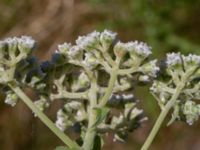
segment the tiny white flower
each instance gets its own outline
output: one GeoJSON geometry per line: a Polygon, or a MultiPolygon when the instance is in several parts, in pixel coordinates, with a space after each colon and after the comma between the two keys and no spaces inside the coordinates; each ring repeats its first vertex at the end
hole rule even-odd
{"type": "Polygon", "coordinates": [[[30,49],[34,48],[35,44],[36,44],[35,40],[32,39],[34,38],[27,36],[22,36],[22,37],[18,39],[18,44],[19,42],[18,47],[19,49],[23,49],[23,48],[28,50],[32,50],[30,49]]]}
{"type": "Polygon", "coordinates": [[[71,43],[65,43],[58,45],[58,50],[56,50],[56,53],[60,53],[67,54],[67,53],[72,46],[71,43]]]}
{"type": "Polygon", "coordinates": [[[49,107],[49,103],[47,101],[45,97],[40,97],[42,98],[34,102],[34,103],[36,106],[37,107],[42,111],[44,111],[45,108],[49,107]]]}
{"type": "Polygon", "coordinates": [[[104,30],[101,34],[100,37],[100,41],[105,49],[104,51],[108,50],[108,49],[112,43],[116,38],[116,36],[117,34],[113,32],[108,30],[104,30]]]}
{"type": "Polygon", "coordinates": [[[182,56],[184,61],[186,64],[186,65],[190,64],[188,65],[200,65],[200,56],[194,55],[195,54],[190,54],[187,56],[182,56]]]}
{"type": "Polygon", "coordinates": [[[97,59],[93,54],[89,53],[85,53],[85,58],[83,62],[89,69],[94,69],[99,63],[97,59]]]}
{"type": "Polygon", "coordinates": [[[127,44],[127,48],[131,55],[132,54],[136,54],[143,57],[144,58],[148,57],[151,53],[152,55],[151,47],[149,47],[146,43],[142,42],[135,41],[133,42],[128,42],[127,44]]]}
{"type": "Polygon", "coordinates": [[[181,65],[182,63],[182,62],[181,58],[180,53],[176,53],[172,52],[174,53],[169,53],[167,54],[167,58],[166,63],[168,67],[172,67],[177,65],[181,65]]]}
{"type": "Polygon", "coordinates": [[[157,72],[160,70],[158,66],[157,68],[156,62],[157,64],[157,60],[153,60],[143,65],[138,69],[145,74],[150,75],[148,76],[156,77],[157,76],[157,72]]]}
{"type": "Polygon", "coordinates": [[[67,127],[67,117],[64,113],[62,109],[61,109],[57,112],[57,116],[56,125],[61,131],[65,131],[65,130],[67,127]]]}
{"type": "Polygon", "coordinates": [[[139,81],[145,82],[149,82],[150,80],[149,76],[147,75],[140,75],[139,77],[139,81]]]}
{"type": "Polygon", "coordinates": [[[95,47],[95,45],[99,43],[100,32],[95,31],[85,36],[79,36],[77,40],[76,39],[76,44],[81,47],[81,48],[85,50],[89,50],[94,47],[95,47]]]}
{"type": "Polygon", "coordinates": [[[183,112],[186,117],[186,122],[190,125],[191,125],[196,121],[198,120],[199,116],[198,108],[195,103],[196,102],[191,101],[187,101],[184,106],[183,108],[183,112]]]}
{"type": "Polygon", "coordinates": [[[15,93],[11,92],[7,92],[6,94],[7,94],[5,99],[5,103],[12,106],[13,108],[15,106],[18,101],[18,97],[15,93]]]}
{"type": "Polygon", "coordinates": [[[82,60],[83,56],[83,50],[80,46],[74,45],[76,46],[73,46],[69,49],[68,54],[67,52],[69,58],[71,59],[82,60]]]}
{"type": "Polygon", "coordinates": [[[12,53],[14,54],[17,49],[19,38],[15,37],[11,38],[9,38],[5,39],[5,43],[6,42],[8,46],[8,50],[12,51],[11,50],[14,52],[12,53]]]}

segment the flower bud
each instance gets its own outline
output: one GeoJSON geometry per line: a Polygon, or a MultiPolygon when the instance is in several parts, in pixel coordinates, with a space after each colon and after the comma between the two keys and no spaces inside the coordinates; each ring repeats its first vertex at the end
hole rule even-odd
{"type": "Polygon", "coordinates": [[[128,42],[127,44],[127,48],[129,52],[131,57],[135,58],[135,56],[136,54],[138,58],[139,57],[144,60],[146,58],[152,53],[151,51],[151,47],[149,47],[146,43],[142,42],[134,41],[136,42],[128,42]]]}
{"type": "Polygon", "coordinates": [[[61,109],[57,112],[57,116],[56,125],[60,130],[64,132],[66,129],[70,124],[70,122],[68,122],[69,117],[66,115],[62,109],[61,109]]]}
{"type": "Polygon", "coordinates": [[[186,122],[190,125],[191,125],[195,122],[193,121],[197,121],[199,117],[199,111],[198,106],[197,108],[195,102],[191,101],[188,101],[184,104],[183,109],[183,114],[184,114],[186,118],[186,122]]]}
{"type": "Polygon", "coordinates": [[[68,54],[69,59],[74,59],[80,61],[82,61],[83,57],[83,50],[80,46],[74,45],[76,46],[73,46],[69,49],[68,54]]]}
{"type": "Polygon", "coordinates": [[[126,43],[123,43],[119,41],[120,42],[116,42],[118,43],[114,46],[114,52],[116,57],[120,57],[121,58],[125,55],[127,51],[127,47],[126,43]]]}
{"type": "Polygon", "coordinates": [[[71,43],[64,43],[59,45],[58,46],[58,50],[56,50],[56,53],[67,54],[70,48],[72,47],[71,43]]]}
{"type": "Polygon", "coordinates": [[[35,47],[36,43],[31,37],[27,36],[22,36],[22,37],[18,39],[18,48],[21,53],[29,54],[33,49],[35,47]]]}
{"type": "Polygon", "coordinates": [[[15,106],[18,100],[18,96],[13,92],[12,91],[8,91],[6,94],[5,103],[11,105],[13,108],[15,106]]]}
{"type": "Polygon", "coordinates": [[[14,38],[8,38],[4,41],[7,43],[8,47],[8,52],[7,52],[10,58],[15,58],[16,57],[16,53],[18,44],[18,40],[20,40],[16,37],[12,37],[14,38]]]}
{"type": "Polygon", "coordinates": [[[153,60],[143,65],[139,68],[139,72],[140,71],[143,73],[152,77],[156,77],[159,70],[160,70],[159,67],[156,66],[157,60],[153,60]]]}
{"type": "Polygon", "coordinates": [[[169,68],[180,67],[181,67],[182,63],[181,57],[180,53],[169,53],[168,52],[167,57],[166,63],[169,68]]]}
{"type": "Polygon", "coordinates": [[[91,50],[95,47],[99,47],[99,41],[100,33],[96,31],[93,32],[85,36],[79,36],[77,40],[76,39],[76,44],[78,45],[83,49],[87,51],[88,50],[90,51],[91,50]]]}
{"type": "Polygon", "coordinates": [[[93,54],[89,53],[85,53],[85,58],[83,62],[88,68],[92,70],[93,69],[99,64],[99,63],[97,59],[93,54]]]}
{"type": "Polygon", "coordinates": [[[101,33],[100,37],[100,41],[103,46],[104,50],[103,48],[103,51],[107,51],[115,39],[117,34],[113,32],[108,30],[105,30],[101,33]]]}
{"type": "Polygon", "coordinates": [[[44,109],[50,106],[49,105],[49,104],[46,97],[42,96],[41,96],[39,100],[35,101],[34,104],[42,111],[46,110],[44,109]]]}

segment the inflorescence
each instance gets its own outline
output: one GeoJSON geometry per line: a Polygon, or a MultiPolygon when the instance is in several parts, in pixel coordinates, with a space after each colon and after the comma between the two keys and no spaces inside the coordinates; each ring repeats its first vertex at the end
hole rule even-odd
{"type": "Polygon", "coordinates": [[[118,140],[122,141],[126,139],[128,133],[139,127],[141,123],[146,119],[143,114],[143,110],[136,107],[138,100],[133,94],[135,83],[145,82],[146,83],[153,81],[150,91],[157,100],[161,109],[164,109],[175,93],[180,92],[173,106],[172,118],[169,124],[176,120],[182,120],[191,125],[197,120],[200,114],[200,105],[196,102],[200,97],[200,85],[199,81],[200,71],[200,56],[190,54],[185,56],[180,53],[168,53],[165,61],[167,78],[158,81],[156,78],[160,69],[157,65],[157,60],[152,60],[149,58],[152,53],[151,48],[146,43],[137,41],[124,43],[116,38],[117,34],[108,30],[101,32],[96,31],[84,36],[79,36],[74,45],[70,43],[60,44],[50,60],[40,63],[36,57],[30,55],[35,46],[35,42],[31,37],[23,36],[20,38],[15,37],[6,39],[0,42],[0,82],[5,93],[5,103],[15,107],[19,97],[7,86],[14,83],[23,88],[28,87],[32,88],[37,94],[37,99],[34,103],[40,111],[43,111],[51,105],[52,101],[60,99],[63,105],[57,112],[56,126],[63,132],[68,128],[72,127],[80,134],[79,138],[83,141],[89,131],[90,123],[90,114],[94,113],[97,117],[93,125],[97,135],[102,135],[106,133],[114,133],[114,140],[118,140]]]}

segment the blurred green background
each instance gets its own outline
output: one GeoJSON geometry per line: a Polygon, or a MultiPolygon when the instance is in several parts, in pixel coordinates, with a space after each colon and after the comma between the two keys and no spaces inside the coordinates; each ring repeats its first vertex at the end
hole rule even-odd
{"type": "MultiPolygon", "coordinates": [[[[38,41],[38,45],[37,50],[33,53],[43,60],[48,59],[55,50],[57,45],[65,41],[69,42],[73,42],[77,36],[88,33],[94,30],[110,29],[118,33],[118,37],[123,41],[138,40],[144,41],[153,47],[153,56],[162,60],[167,52],[180,51],[185,54],[192,53],[200,54],[200,0],[41,0],[0,0],[0,35],[1,39],[11,36],[27,35],[31,36],[38,41]]],[[[20,102],[14,109],[0,101],[0,150],[53,150],[56,145],[62,145],[62,143],[36,118],[24,104],[20,102]]],[[[151,147],[152,150],[200,150],[200,120],[191,127],[182,122],[177,122],[169,127],[163,127],[156,138],[151,147]]],[[[126,143],[112,142],[112,136],[105,136],[106,142],[103,150],[139,150],[159,113],[159,109],[156,102],[148,92],[148,88],[140,87],[135,88],[135,95],[141,100],[139,106],[144,108],[145,114],[150,119],[142,124],[141,128],[132,133],[126,143]],[[141,92],[141,89],[146,92],[141,92]]],[[[51,119],[55,119],[55,108],[51,106],[47,112],[51,119]]]]}

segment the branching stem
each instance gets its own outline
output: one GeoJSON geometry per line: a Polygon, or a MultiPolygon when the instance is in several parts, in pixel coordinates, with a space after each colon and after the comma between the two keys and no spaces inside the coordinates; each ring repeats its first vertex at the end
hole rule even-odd
{"type": "Polygon", "coordinates": [[[161,126],[161,124],[162,124],[170,109],[175,105],[176,101],[178,98],[183,89],[184,88],[187,81],[189,77],[194,71],[195,69],[194,67],[194,70],[192,69],[184,74],[181,80],[177,86],[174,92],[174,93],[171,98],[168,102],[163,108],[154,126],[145,142],[142,147],[141,150],[148,150],[148,149],[153,141],[161,126]]]}

